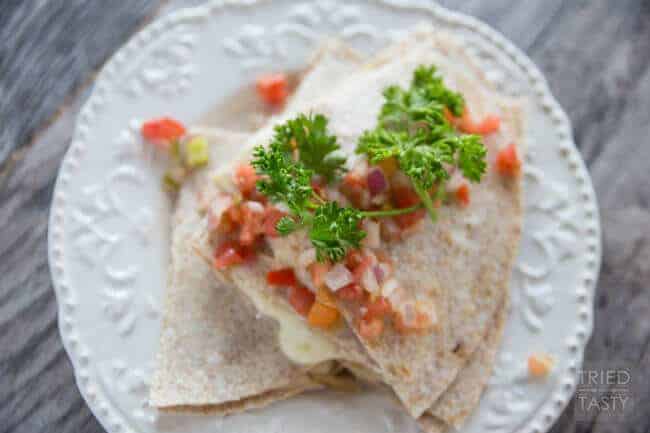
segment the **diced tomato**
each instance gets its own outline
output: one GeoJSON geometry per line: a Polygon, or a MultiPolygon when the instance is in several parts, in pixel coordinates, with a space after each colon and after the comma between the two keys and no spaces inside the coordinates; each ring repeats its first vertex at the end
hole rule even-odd
{"type": "Polygon", "coordinates": [[[367,176],[358,173],[353,171],[349,171],[343,178],[342,183],[344,186],[348,186],[353,188],[357,188],[366,189],[367,187],[367,176]]]}
{"type": "Polygon", "coordinates": [[[368,340],[373,340],[378,338],[383,332],[384,327],[384,323],[382,319],[378,318],[363,318],[359,323],[359,334],[364,338],[368,340]]]}
{"type": "Polygon", "coordinates": [[[394,216],[393,218],[396,224],[402,229],[406,229],[415,225],[425,217],[426,213],[425,209],[419,209],[415,211],[407,214],[394,216]]]}
{"type": "Polygon", "coordinates": [[[258,77],[256,84],[257,93],[262,100],[267,103],[273,105],[282,105],[285,101],[288,95],[288,84],[287,75],[280,73],[273,74],[269,74],[258,77]]]}
{"type": "Polygon", "coordinates": [[[292,268],[284,268],[280,269],[274,270],[268,272],[266,277],[267,283],[271,286],[289,287],[298,285],[298,282],[295,276],[294,272],[292,268]]]}
{"type": "Polygon", "coordinates": [[[241,164],[236,168],[235,172],[234,181],[237,186],[240,190],[242,194],[246,197],[250,196],[256,189],[256,184],[258,177],[255,170],[253,166],[249,164],[241,164]]]}
{"type": "Polygon", "coordinates": [[[244,253],[243,255],[238,245],[231,241],[226,241],[217,248],[215,252],[215,258],[214,265],[216,269],[222,270],[235,265],[243,263],[247,260],[244,253]]]}
{"type": "Polygon", "coordinates": [[[355,207],[361,208],[365,205],[364,195],[369,198],[370,196],[368,191],[367,176],[361,174],[353,171],[351,171],[344,176],[341,184],[340,189],[343,194],[355,207]]]}
{"type": "Polygon", "coordinates": [[[416,205],[420,203],[420,198],[417,194],[412,188],[406,187],[397,187],[392,189],[392,198],[393,202],[397,208],[407,208],[416,205]]]}
{"type": "Polygon", "coordinates": [[[252,245],[259,234],[263,233],[264,228],[263,223],[264,217],[264,213],[260,208],[260,211],[253,210],[250,206],[245,204],[240,206],[242,217],[242,224],[239,237],[239,240],[242,245],[252,245]]]}
{"type": "Polygon", "coordinates": [[[230,206],[224,213],[230,220],[234,225],[240,224],[243,220],[243,216],[239,204],[235,204],[235,205],[230,206]]]}
{"type": "Polygon", "coordinates": [[[317,301],[313,303],[307,317],[308,323],[312,326],[325,329],[329,329],[338,322],[339,316],[339,311],[335,308],[331,307],[320,302],[317,301]]]}
{"type": "Polygon", "coordinates": [[[324,280],[325,276],[332,266],[328,263],[316,262],[309,266],[309,270],[312,278],[312,281],[315,287],[319,288],[324,286],[324,280]]]}
{"type": "Polygon", "coordinates": [[[361,283],[364,273],[368,271],[372,265],[372,259],[367,256],[363,256],[361,262],[352,270],[353,278],[356,283],[361,283]]]}
{"type": "Polygon", "coordinates": [[[270,237],[278,237],[277,224],[281,218],[287,215],[286,213],[276,208],[270,206],[265,209],[263,227],[264,234],[270,237]]]}
{"type": "Polygon", "coordinates": [[[500,128],[500,117],[493,115],[488,115],[478,123],[474,125],[474,131],[473,133],[481,135],[487,135],[493,133],[498,132],[500,128]]]}
{"type": "Polygon", "coordinates": [[[311,179],[311,184],[312,188],[317,195],[324,199],[328,198],[327,197],[327,194],[325,189],[325,185],[321,182],[320,182],[315,179],[311,179]]]}
{"type": "Polygon", "coordinates": [[[147,140],[157,144],[168,146],[173,141],[183,136],[186,132],[186,128],[178,121],[168,117],[161,117],[163,118],[153,119],[142,124],[141,131],[142,136],[147,140]]]}
{"type": "Polygon", "coordinates": [[[496,132],[500,129],[500,118],[496,115],[487,115],[485,118],[478,122],[474,121],[471,116],[469,109],[466,107],[461,118],[456,120],[459,129],[463,132],[471,134],[487,135],[496,132]]]}
{"type": "Polygon", "coordinates": [[[340,299],[350,301],[361,301],[364,299],[365,295],[363,288],[359,284],[355,283],[351,283],[343,287],[336,292],[337,297],[340,299]]]}
{"type": "Polygon", "coordinates": [[[366,306],[367,310],[366,316],[370,318],[373,317],[383,317],[391,313],[392,309],[391,305],[387,298],[381,296],[376,298],[372,301],[368,302],[366,306]]]}
{"type": "Polygon", "coordinates": [[[514,143],[512,143],[498,152],[495,163],[496,165],[497,172],[503,176],[512,177],[519,175],[521,168],[521,162],[518,156],[516,147],[514,143]]]}
{"type": "Polygon", "coordinates": [[[291,306],[301,315],[306,317],[315,301],[315,295],[305,287],[299,285],[295,285],[290,287],[288,293],[288,300],[291,306]]]}
{"type": "Polygon", "coordinates": [[[455,194],[457,201],[463,206],[468,206],[470,203],[470,191],[469,186],[465,183],[464,183],[456,190],[455,194]]]}
{"type": "Polygon", "coordinates": [[[363,261],[363,257],[362,253],[358,250],[354,249],[350,249],[352,250],[349,250],[346,256],[345,262],[348,269],[353,270],[363,261]]]}

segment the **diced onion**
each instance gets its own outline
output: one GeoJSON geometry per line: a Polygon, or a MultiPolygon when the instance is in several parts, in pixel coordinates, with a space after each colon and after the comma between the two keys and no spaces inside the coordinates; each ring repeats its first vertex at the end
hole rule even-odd
{"type": "Polygon", "coordinates": [[[401,307],[402,318],[404,323],[407,327],[412,328],[416,326],[417,320],[417,312],[416,307],[414,302],[405,302],[401,307]]]}
{"type": "Polygon", "coordinates": [[[388,218],[384,218],[381,223],[381,233],[382,237],[386,240],[390,240],[391,241],[399,239],[401,232],[399,227],[394,220],[388,218]]]}
{"type": "Polygon", "coordinates": [[[325,276],[324,281],[326,286],[331,290],[335,292],[341,288],[353,282],[353,277],[349,270],[343,265],[339,263],[334,266],[325,276]]]}
{"type": "Polygon", "coordinates": [[[363,228],[366,233],[366,236],[363,241],[364,246],[368,248],[381,248],[380,224],[376,222],[368,219],[363,222],[363,228]]]}
{"type": "Polygon", "coordinates": [[[382,287],[382,293],[390,302],[394,309],[401,310],[401,305],[403,304],[405,296],[405,291],[398,285],[397,280],[391,279],[387,280],[382,287]]]}
{"type": "Polygon", "coordinates": [[[368,268],[363,274],[361,280],[361,284],[363,288],[367,291],[372,294],[378,294],[379,290],[379,285],[374,272],[372,268],[368,268]]]}
{"type": "Polygon", "coordinates": [[[249,209],[249,210],[255,213],[263,213],[264,211],[264,206],[260,203],[256,201],[247,201],[244,203],[249,209]]]}
{"type": "Polygon", "coordinates": [[[225,210],[232,204],[232,200],[230,196],[222,194],[217,194],[207,211],[208,227],[209,231],[213,231],[217,229],[221,221],[221,218],[225,210]]]}
{"type": "Polygon", "coordinates": [[[313,248],[308,248],[300,253],[297,259],[298,266],[294,267],[294,272],[298,280],[306,287],[311,291],[315,293],[316,292],[316,288],[313,283],[311,274],[309,270],[309,266],[316,261],[316,250],[313,248]]]}
{"type": "Polygon", "coordinates": [[[384,192],[388,187],[388,183],[381,169],[377,167],[371,169],[368,173],[367,178],[368,188],[372,196],[374,196],[384,192]]]}
{"type": "Polygon", "coordinates": [[[406,174],[399,170],[395,172],[391,178],[391,184],[393,188],[408,187],[410,189],[412,184],[410,179],[406,174]]]}
{"type": "Polygon", "coordinates": [[[316,251],[314,248],[310,248],[305,250],[299,255],[298,260],[298,266],[306,268],[310,265],[316,261],[316,251]]]}
{"type": "MultiPolygon", "coordinates": [[[[398,288],[398,284],[397,280],[393,278],[390,278],[383,282],[383,283],[381,287],[381,293],[382,295],[390,300],[393,295],[398,288]]],[[[398,293],[398,295],[400,295],[401,296],[402,295],[398,293]]]]}
{"type": "Polygon", "coordinates": [[[417,311],[427,316],[431,325],[435,325],[437,322],[437,314],[435,304],[431,301],[427,301],[419,300],[416,304],[417,311]]]}

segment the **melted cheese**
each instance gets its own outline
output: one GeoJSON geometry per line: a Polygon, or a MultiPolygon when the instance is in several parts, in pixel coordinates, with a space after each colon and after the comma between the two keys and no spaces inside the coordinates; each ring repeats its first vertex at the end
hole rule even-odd
{"type": "Polygon", "coordinates": [[[340,359],[341,355],[334,344],[328,339],[316,331],[312,330],[299,315],[292,311],[288,305],[282,305],[280,301],[275,300],[254,289],[247,289],[246,293],[260,313],[274,319],[279,325],[278,339],[282,350],[289,359],[297,364],[312,365],[332,360],[340,359]]]}

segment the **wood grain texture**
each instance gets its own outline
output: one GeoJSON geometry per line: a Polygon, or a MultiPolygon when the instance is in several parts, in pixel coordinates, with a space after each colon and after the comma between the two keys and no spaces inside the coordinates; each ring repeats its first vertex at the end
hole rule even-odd
{"type": "MultiPolygon", "coordinates": [[[[0,9],[0,191],[0,433],[73,432],[103,432],[81,398],[56,328],[56,305],[46,258],[47,219],[54,181],[61,159],[69,144],[74,118],[86,93],[73,90],[92,77],[93,71],[159,7],[158,0],[107,1],[95,0],[1,0],[0,9]],[[62,114],[43,129],[58,109],[62,114]]],[[[650,432],[650,390],[646,385],[650,369],[650,134],[650,0],[532,0],[516,2],[501,0],[442,1],[446,6],[475,15],[503,32],[537,62],[573,123],[576,140],[593,176],[602,215],[604,256],[596,303],[596,328],[586,353],[586,365],[627,360],[640,367],[633,381],[636,413],[612,427],[597,417],[577,424],[571,406],[554,427],[553,432],[650,432]]]]}

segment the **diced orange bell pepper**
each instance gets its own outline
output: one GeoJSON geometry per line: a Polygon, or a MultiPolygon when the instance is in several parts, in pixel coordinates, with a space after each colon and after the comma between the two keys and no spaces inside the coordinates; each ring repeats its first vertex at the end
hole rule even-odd
{"type": "Polygon", "coordinates": [[[307,317],[308,323],[312,326],[325,329],[329,329],[337,323],[340,315],[337,309],[317,301],[312,304],[312,306],[307,317]]]}
{"type": "Polygon", "coordinates": [[[388,179],[397,171],[399,167],[396,159],[392,157],[379,161],[377,164],[382,170],[387,179],[388,179]]]}
{"type": "Polygon", "coordinates": [[[142,124],[141,133],[144,138],[149,141],[156,144],[167,147],[172,141],[180,138],[186,133],[186,129],[183,124],[169,117],[161,117],[163,118],[153,119],[142,124]]]}
{"type": "Polygon", "coordinates": [[[288,80],[286,75],[281,73],[274,74],[268,74],[259,77],[256,82],[256,87],[258,94],[263,101],[271,105],[282,105],[285,101],[288,95],[288,80]]]}
{"type": "Polygon", "coordinates": [[[215,253],[214,265],[217,270],[222,270],[245,262],[246,258],[239,249],[238,245],[230,241],[226,241],[218,247],[215,253]]]}
{"type": "Polygon", "coordinates": [[[496,168],[499,174],[506,177],[514,177],[518,176],[521,170],[521,162],[518,156],[517,148],[514,143],[512,143],[499,151],[495,159],[496,168]]]}
{"type": "Polygon", "coordinates": [[[528,372],[531,377],[540,378],[547,377],[552,369],[554,362],[551,356],[544,354],[534,354],[529,356],[527,364],[528,364],[528,372]]]}
{"type": "Polygon", "coordinates": [[[465,207],[469,205],[470,203],[470,191],[469,186],[465,183],[464,183],[456,190],[455,195],[457,200],[461,205],[465,207]]]}
{"type": "Polygon", "coordinates": [[[301,315],[306,317],[309,313],[315,301],[315,295],[308,289],[300,285],[290,286],[288,293],[288,300],[291,306],[301,315]]]}

